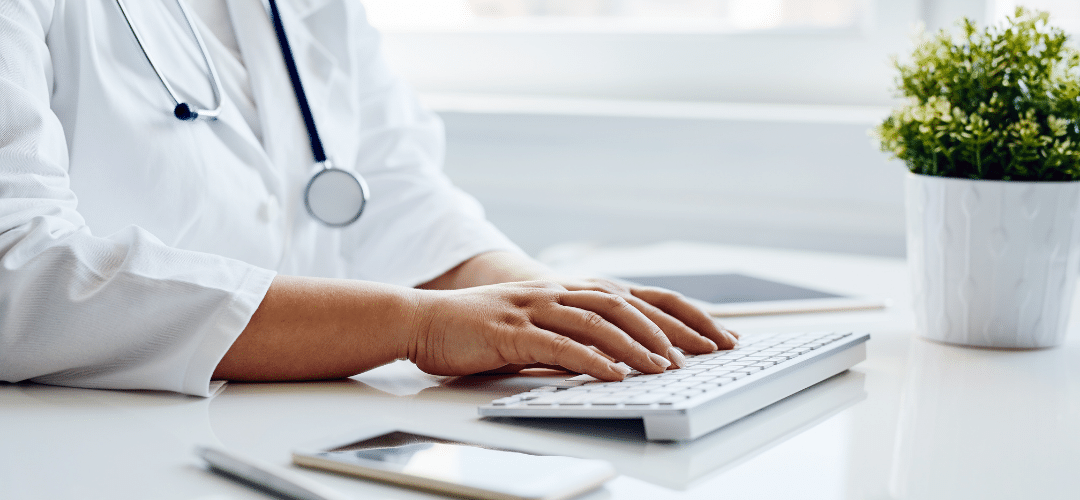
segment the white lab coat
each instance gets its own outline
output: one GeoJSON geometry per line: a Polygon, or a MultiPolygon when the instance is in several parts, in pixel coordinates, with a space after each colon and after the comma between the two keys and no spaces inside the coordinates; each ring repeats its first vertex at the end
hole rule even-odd
{"type": "MultiPolygon", "coordinates": [[[[438,117],[420,107],[411,93],[389,73],[380,55],[378,35],[367,23],[360,3],[348,0],[279,0],[282,15],[323,142],[336,162],[362,173],[373,195],[359,222],[341,231],[314,223],[302,206],[302,189],[312,173],[311,150],[270,22],[260,0],[226,0],[259,112],[261,143],[226,96],[219,121],[182,122],[171,116],[172,103],[140,51],[113,0],[3,0],[0,4],[0,379],[86,387],[155,389],[207,396],[211,373],[259,305],[275,273],[361,279],[411,286],[432,279],[469,257],[488,250],[517,249],[484,219],[480,205],[452,186],[441,172],[443,133],[438,117]]],[[[172,2],[127,1],[155,63],[185,98],[212,108],[212,92],[200,52],[172,2]]]]}

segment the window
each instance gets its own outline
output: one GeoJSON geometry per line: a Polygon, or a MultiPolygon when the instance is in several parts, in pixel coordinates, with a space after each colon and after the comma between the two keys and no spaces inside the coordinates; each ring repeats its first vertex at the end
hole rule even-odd
{"type": "Polygon", "coordinates": [[[1064,29],[1075,37],[1080,36],[1080,1],[1074,0],[998,0],[995,4],[994,17],[998,19],[1012,14],[1016,6],[1020,5],[1034,9],[1046,11],[1051,14],[1051,23],[1064,29]]]}
{"type": "Polygon", "coordinates": [[[448,30],[517,30],[671,32],[702,31],[729,31],[775,29],[825,29],[854,27],[865,17],[865,0],[368,0],[366,3],[372,22],[384,30],[399,31],[448,30]]]}
{"type": "Polygon", "coordinates": [[[983,21],[993,5],[990,0],[365,0],[372,22],[386,33],[386,50],[392,65],[422,92],[546,96],[566,98],[864,105],[887,105],[893,102],[891,55],[910,53],[914,27],[923,21],[931,28],[950,25],[961,14],[983,21]]]}

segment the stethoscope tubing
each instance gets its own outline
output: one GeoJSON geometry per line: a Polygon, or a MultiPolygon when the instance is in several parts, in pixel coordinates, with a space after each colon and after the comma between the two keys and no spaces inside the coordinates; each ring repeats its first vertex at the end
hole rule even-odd
{"type": "Polygon", "coordinates": [[[189,104],[181,101],[178,95],[160,70],[156,66],[146,50],[140,33],[131,19],[123,0],[115,0],[124,19],[135,39],[137,45],[159,81],[168,93],[174,104],[174,115],[181,120],[192,120],[197,119],[212,120],[217,118],[221,112],[223,99],[221,82],[206,45],[199,32],[195,27],[192,19],[186,8],[180,0],[176,2],[181,13],[200,50],[201,56],[207,66],[211,79],[211,84],[216,106],[212,109],[204,109],[194,108],[189,104]]]}
{"type": "Polygon", "coordinates": [[[298,103],[309,139],[315,163],[325,165],[327,158],[321,139],[317,130],[313,115],[301,81],[295,59],[286,35],[277,4],[276,0],[268,0],[270,15],[289,76],[294,93],[298,103]]]}

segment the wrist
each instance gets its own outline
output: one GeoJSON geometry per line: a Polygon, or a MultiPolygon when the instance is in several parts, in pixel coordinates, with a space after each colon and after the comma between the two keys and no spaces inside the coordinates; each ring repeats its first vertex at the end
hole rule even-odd
{"type": "Polygon", "coordinates": [[[504,251],[493,251],[474,256],[438,277],[421,285],[417,288],[444,290],[458,289],[512,282],[538,280],[554,274],[548,267],[522,254],[504,251]]]}
{"type": "Polygon", "coordinates": [[[525,255],[509,252],[491,252],[474,257],[466,264],[470,267],[465,271],[473,282],[472,286],[514,282],[542,280],[555,275],[554,271],[543,264],[525,255]]]}
{"type": "Polygon", "coordinates": [[[433,291],[417,289],[405,289],[397,299],[394,309],[398,311],[397,320],[392,323],[396,326],[393,336],[395,343],[394,351],[396,359],[403,359],[414,360],[419,340],[428,329],[430,325],[430,315],[426,306],[433,291]]]}

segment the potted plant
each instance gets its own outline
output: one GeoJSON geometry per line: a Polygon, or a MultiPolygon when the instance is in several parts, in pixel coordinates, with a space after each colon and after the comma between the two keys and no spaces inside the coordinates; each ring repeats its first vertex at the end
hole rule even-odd
{"type": "Polygon", "coordinates": [[[899,92],[909,100],[875,129],[883,150],[904,161],[910,170],[906,182],[908,257],[911,269],[917,326],[922,336],[947,343],[1004,348],[1032,348],[1059,345],[1064,337],[1080,262],[1080,52],[1070,46],[1065,32],[1050,26],[1048,13],[1019,9],[1001,25],[981,29],[965,18],[957,35],[944,30],[920,40],[909,63],[897,61],[899,92]]]}

